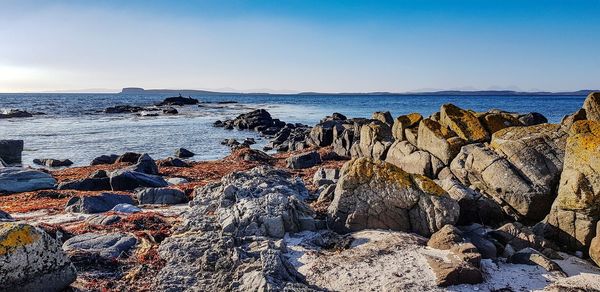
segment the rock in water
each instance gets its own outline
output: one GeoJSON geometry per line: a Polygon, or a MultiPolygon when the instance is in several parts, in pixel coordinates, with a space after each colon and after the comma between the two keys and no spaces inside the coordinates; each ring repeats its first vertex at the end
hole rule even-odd
{"type": "Polygon", "coordinates": [[[449,197],[447,193],[431,180],[421,175],[410,174],[389,163],[381,161],[375,161],[365,158],[359,158],[347,162],[342,169],[342,175],[337,184],[333,201],[328,210],[329,224],[332,229],[339,232],[348,232],[366,229],[389,229],[397,231],[406,231],[428,236],[435,232],[447,224],[453,224],[459,219],[459,204],[449,197]]]}
{"type": "Polygon", "coordinates": [[[91,214],[105,212],[110,210],[117,205],[122,203],[133,204],[134,202],[131,197],[127,195],[123,195],[108,193],[104,193],[97,196],[90,196],[74,197],[69,200],[65,208],[65,211],[70,212],[91,214]]]}
{"type": "Polygon", "coordinates": [[[137,244],[137,239],[130,235],[123,233],[112,233],[106,234],[87,233],[75,236],[64,242],[63,248],[67,253],[80,252],[91,254],[110,259],[115,259],[121,256],[122,254],[127,253],[137,244]]]}
{"type": "Polygon", "coordinates": [[[64,253],[59,243],[44,231],[30,225],[19,223],[0,223],[0,269],[0,291],[61,291],[69,286],[76,278],[76,270],[64,253]]]}
{"type": "Polygon", "coordinates": [[[156,105],[160,106],[177,105],[177,106],[190,105],[194,105],[199,103],[199,100],[195,99],[191,97],[184,97],[180,95],[179,96],[166,98],[161,102],[156,105]]]}
{"type": "Polygon", "coordinates": [[[2,160],[8,164],[20,164],[22,161],[22,153],[24,146],[23,140],[0,140],[0,160],[2,160]]]}
{"type": "Polygon", "coordinates": [[[5,168],[0,168],[0,193],[13,193],[26,192],[45,189],[53,189],[57,181],[49,174],[41,171],[30,169],[14,167],[7,167],[5,168]]]}
{"type": "Polygon", "coordinates": [[[71,160],[67,159],[35,159],[34,158],[33,163],[40,165],[42,165],[48,167],[63,167],[70,166],[74,163],[71,160]]]}
{"type": "Polygon", "coordinates": [[[176,157],[181,158],[186,158],[193,157],[195,154],[192,152],[184,148],[180,148],[175,152],[176,157]]]}
{"type": "Polygon", "coordinates": [[[314,291],[303,283],[304,279],[293,267],[282,252],[285,248],[285,241],[276,241],[286,233],[315,228],[313,215],[309,207],[301,200],[309,194],[300,179],[290,177],[288,173],[262,166],[247,172],[232,173],[222,178],[220,182],[196,189],[196,196],[182,224],[174,236],[164,239],[159,248],[159,255],[167,262],[156,278],[154,289],[158,291],[180,291],[193,287],[199,291],[314,291]]]}
{"type": "Polygon", "coordinates": [[[112,164],[116,162],[119,157],[118,155],[112,154],[110,155],[102,155],[93,159],[90,165],[95,165],[112,164]]]}
{"type": "Polygon", "coordinates": [[[596,224],[600,218],[600,170],[600,122],[586,120],[575,122],[571,128],[567,140],[564,161],[564,169],[561,176],[558,191],[558,195],[546,220],[551,227],[552,235],[556,240],[572,249],[586,252],[595,233],[596,224]]]}
{"type": "Polygon", "coordinates": [[[600,122],[600,92],[594,92],[589,94],[585,101],[584,100],[583,108],[585,111],[587,119],[590,120],[600,122]]]}

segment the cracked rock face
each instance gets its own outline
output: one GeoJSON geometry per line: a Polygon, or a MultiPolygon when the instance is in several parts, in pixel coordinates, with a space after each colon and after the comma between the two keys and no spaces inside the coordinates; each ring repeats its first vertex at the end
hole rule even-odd
{"type": "Polygon", "coordinates": [[[76,279],[76,270],[61,248],[60,244],[44,231],[30,225],[19,223],[0,223],[0,291],[15,291],[17,286],[19,291],[61,291],[69,286],[76,279]]]}
{"type": "Polygon", "coordinates": [[[506,128],[495,133],[489,147],[479,144],[471,144],[462,147],[460,152],[450,165],[451,172],[464,184],[476,187],[502,205],[506,213],[520,220],[524,219],[534,221],[540,221],[548,213],[556,192],[562,169],[566,136],[559,125],[542,124],[534,126],[506,128]]]}
{"type": "Polygon", "coordinates": [[[389,229],[397,231],[408,231],[427,236],[438,230],[447,224],[454,224],[459,218],[459,206],[457,202],[449,197],[447,193],[431,180],[421,175],[410,174],[389,163],[381,161],[375,161],[365,158],[359,158],[347,162],[342,170],[342,175],[337,184],[334,198],[328,210],[330,228],[340,232],[349,232],[367,229],[389,229]]]}
{"type": "Polygon", "coordinates": [[[246,172],[236,172],[223,177],[221,182],[212,184],[196,189],[195,199],[190,203],[191,209],[185,216],[184,221],[174,235],[163,242],[159,249],[160,257],[166,260],[166,266],[161,271],[155,282],[156,288],[161,291],[178,291],[185,290],[206,291],[278,291],[290,289],[301,291],[309,291],[313,289],[304,284],[304,279],[283,256],[285,246],[280,239],[287,232],[316,229],[313,214],[303,200],[309,194],[301,180],[291,177],[285,172],[262,166],[246,172]]]}

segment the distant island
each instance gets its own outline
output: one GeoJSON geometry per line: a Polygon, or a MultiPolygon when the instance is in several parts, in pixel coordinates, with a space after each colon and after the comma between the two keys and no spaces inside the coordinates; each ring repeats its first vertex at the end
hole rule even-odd
{"type": "Polygon", "coordinates": [[[546,96],[586,96],[592,92],[597,91],[589,89],[566,92],[549,92],[545,91],[529,92],[524,92],[508,90],[492,90],[470,91],[450,90],[442,91],[420,92],[407,92],[403,93],[383,92],[349,93],[330,93],[306,92],[285,94],[275,93],[254,93],[232,92],[223,92],[200,90],[180,89],[182,90],[172,89],[147,89],[136,87],[127,87],[122,89],[121,94],[155,94],[176,95],[180,94],[185,95],[304,95],[308,96],[315,95],[414,95],[433,95],[446,96],[450,95],[463,96],[469,95],[474,96],[509,96],[520,95],[529,96],[533,95],[546,96]]]}

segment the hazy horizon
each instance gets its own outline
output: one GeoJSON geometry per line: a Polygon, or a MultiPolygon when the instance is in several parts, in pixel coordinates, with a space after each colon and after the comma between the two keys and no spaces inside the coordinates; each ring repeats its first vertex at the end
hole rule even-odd
{"type": "Polygon", "coordinates": [[[331,2],[315,1],[189,1],[184,3],[171,1],[46,1],[25,0],[0,2],[0,93],[99,90],[117,92],[124,87],[187,89],[223,91],[287,93],[306,92],[408,92],[454,90],[572,91],[598,88],[600,60],[598,32],[600,28],[600,1],[499,1],[358,1],[331,2]]]}

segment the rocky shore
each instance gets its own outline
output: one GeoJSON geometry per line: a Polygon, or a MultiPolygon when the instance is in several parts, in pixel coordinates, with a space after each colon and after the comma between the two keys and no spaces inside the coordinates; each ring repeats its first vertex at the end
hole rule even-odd
{"type": "MultiPolygon", "coordinates": [[[[540,113],[515,113],[498,110],[476,112],[446,103],[429,118],[416,113],[394,117],[388,112],[376,112],[369,118],[349,118],[336,112],[313,126],[288,123],[274,118],[265,110],[255,110],[226,121],[215,121],[215,127],[257,132],[270,141],[263,151],[251,148],[254,141],[222,141],[232,149],[230,155],[220,160],[196,162],[185,160],[195,154],[185,149],[174,149],[174,157],[157,160],[143,153],[98,156],[89,166],[68,168],[68,160],[39,159],[42,169],[19,167],[25,141],[0,141],[0,263],[0,291],[250,291],[600,291],[600,104],[600,93],[591,93],[578,111],[565,117],[560,124],[550,124],[540,113]]],[[[176,96],[161,103],[161,107],[196,105],[200,101],[176,96]]],[[[121,112],[139,112],[145,109],[132,107],[114,110],[121,112]]]]}

